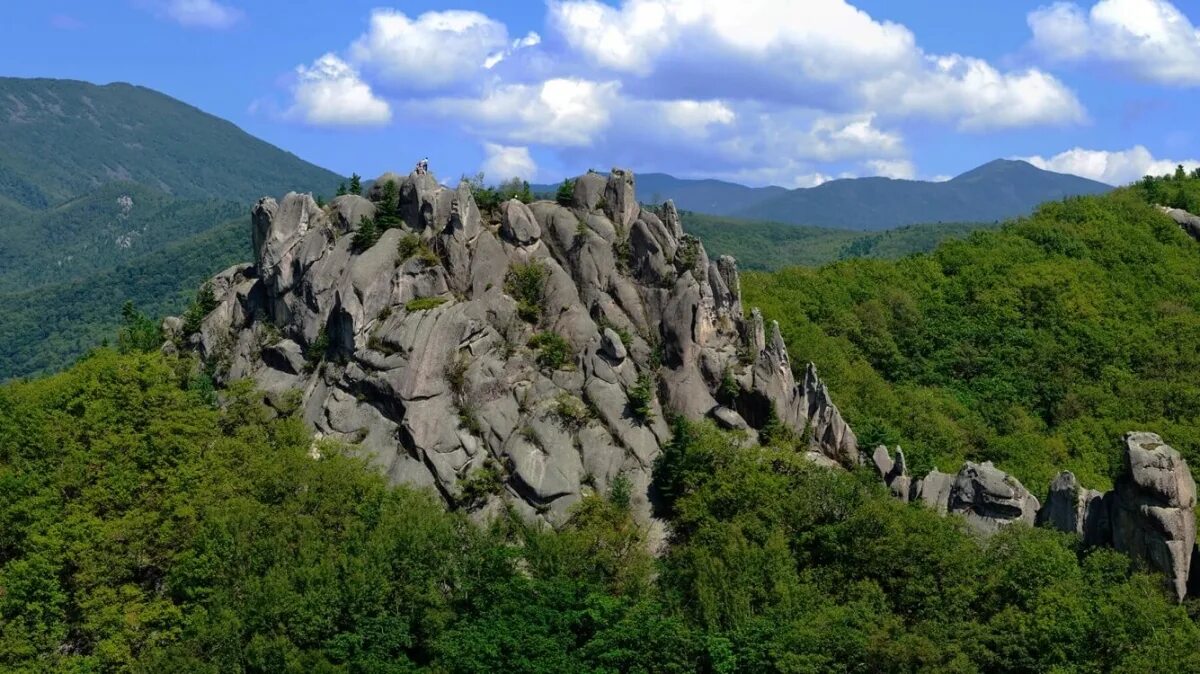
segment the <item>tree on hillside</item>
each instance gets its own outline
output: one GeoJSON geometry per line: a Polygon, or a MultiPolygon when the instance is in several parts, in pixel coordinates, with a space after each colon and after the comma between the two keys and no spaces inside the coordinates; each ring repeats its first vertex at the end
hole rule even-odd
{"type": "Polygon", "coordinates": [[[351,175],[349,190],[350,194],[358,195],[362,195],[361,182],[361,177],[356,173],[351,175]]]}
{"type": "Polygon", "coordinates": [[[375,220],[364,215],[360,221],[358,229],[355,232],[352,239],[352,248],[357,252],[361,252],[366,250],[373,246],[378,240],[381,232],[377,225],[375,220]]]}
{"type": "Polygon", "coordinates": [[[382,198],[377,207],[376,223],[381,233],[395,227],[399,227],[403,222],[399,209],[399,191],[395,181],[390,180],[384,185],[382,198]]]}
{"type": "Polygon", "coordinates": [[[337,189],[336,196],[344,196],[348,194],[346,183],[344,181],[339,184],[337,189]]]}

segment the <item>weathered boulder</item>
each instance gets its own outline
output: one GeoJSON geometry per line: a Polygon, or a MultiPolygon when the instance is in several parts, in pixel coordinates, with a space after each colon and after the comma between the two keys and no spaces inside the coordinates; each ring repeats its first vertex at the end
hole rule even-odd
{"type": "Polygon", "coordinates": [[[917,501],[943,515],[948,513],[951,493],[955,482],[955,476],[939,471],[935,468],[923,477],[915,481],[912,488],[912,500],[917,501]]]}
{"type": "Polygon", "coordinates": [[[528,206],[516,199],[512,199],[501,204],[500,208],[501,222],[501,232],[505,239],[519,246],[528,246],[538,241],[542,233],[541,228],[532,212],[528,206]]]}
{"type": "Polygon", "coordinates": [[[949,500],[949,512],[963,514],[972,528],[982,533],[991,533],[1014,522],[1023,522],[1033,526],[1040,505],[1038,501],[1018,480],[998,469],[990,461],[979,464],[967,461],[955,478],[949,500]]]}
{"type": "Polygon", "coordinates": [[[573,192],[573,206],[586,211],[595,210],[603,197],[608,181],[606,177],[598,173],[590,171],[575,180],[573,192]]]}
{"type": "Polygon", "coordinates": [[[610,174],[604,192],[605,212],[616,226],[623,231],[627,231],[637,217],[640,209],[635,192],[635,180],[632,172],[614,167],[610,174]]]}
{"type": "Polygon", "coordinates": [[[1126,434],[1125,472],[1116,483],[1111,511],[1113,546],[1143,559],[1166,575],[1174,593],[1180,600],[1186,595],[1192,555],[1196,542],[1196,524],[1193,510],[1196,504],[1196,485],[1186,464],[1178,452],[1163,442],[1158,435],[1146,432],[1131,432],[1126,434]]]}
{"type": "Polygon", "coordinates": [[[884,445],[878,445],[874,451],[872,457],[872,462],[884,483],[898,500],[907,502],[910,498],[912,487],[912,481],[907,471],[906,462],[903,451],[900,447],[896,447],[896,457],[894,461],[884,445]]]}
{"type": "Polygon", "coordinates": [[[374,218],[377,210],[375,204],[359,195],[341,195],[333,199],[330,203],[331,217],[334,225],[341,234],[357,230],[363,218],[374,218]]]}
{"type": "Polygon", "coordinates": [[[1058,474],[1051,484],[1046,503],[1038,513],[1037,523],[1065,532],[1079,534],[1087,545],[1098,545],[1111,541],[1111,528],[1108,515],[1108,504],[1101,492],[1082,488],[1073,473],[1064,470],[1058,474]]]}

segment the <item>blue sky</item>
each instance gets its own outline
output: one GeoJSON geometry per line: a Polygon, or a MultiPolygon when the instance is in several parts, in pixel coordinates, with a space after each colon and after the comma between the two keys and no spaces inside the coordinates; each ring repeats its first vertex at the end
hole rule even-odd
{"type": "Polygon", "coordinates": [[[618,165],[688,177],[718,177],[746,183],[808,186],[839,176],[880,175],[940,180],[997,157],[1023,157],[1049,168],[1118,183],[1200,157],[1200,0],[1105,0],[1050,3],[1013,0],[738,0],[538,0],[503,2],[401,2],[242,0],[46,0],[38,3],[12,3],[0,28],[0,74],[133,82],[159,90],[234,122],[252,133],[331,170],[375,175],[386,169],[406,169],[424,155],[442,179],[483,170],[493,180],[518,175],[547,183],[584,170],[618,165]]]}

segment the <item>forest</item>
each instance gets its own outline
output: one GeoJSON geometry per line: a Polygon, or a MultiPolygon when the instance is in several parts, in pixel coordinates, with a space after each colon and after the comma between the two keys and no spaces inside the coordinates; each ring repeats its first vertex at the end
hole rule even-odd
{"type": "MultiPolygon", "coordinates": [[[[349,446],[314,441],[294,410],[269,409],[246,381],[218,391],[194,359],[161,354],[157,322],[128,305],[113,347],[95,349],[63,373],[0,386],[0,670],[18,672],[974,672],[1200,672],[1200,603],[1168,599],[1161,581],[1115,550],[1084,547],[1077,536],[1017,524],[986,540],[969,533],[961,520],[892,499],[871,472],[817,468],[783,435],[764,447],[705,423],[673,419],[673,439],[655,463],[653,494],[671,533],[659,555],[650,554],[647,527],[632,516],[627,481],[583,499],[558,531],[532,527],[510,513],[485,522],[425,491],[390,485],[349,446]]],[[[1171,176],[1105,195],[1044,204],[1034,215],[898,261],[862,260],[742,277],[746,303],[779,320],[797,368],[814,360],[862,444],[903,444],[917,474],[935,465],[951,470],[964,458],[995,460],[1041,496],[1054,470],[1070,467],[1087,487],[1107,488],[1119,466],[1120,433],[1134,429],[1155,431],[1200,466],[1200,246],[1148,202],[1200,193],[1200,177],[1171,176]]]]}
{"type": "MultiPolygon", "coordinates": [[[[0,669],[16,672],[747,672],[955,671],[1185,672],[1200,669],[1200,632],[1188,611],[1165,597],[1158,578],[1138,572],[1127,557],[1107,549],[1082,549],[1076,536],[1016,526],[984,542],[968,534],[959,520],[895,501],[865,475],[815,468],[791,447],[758,447],[706,425],[676,421],[675,439],[655,467],[663,511],[675,530],[664,555],[650,557],[619,480],[610,491],[583,499],[561,531],[536,530],[509,516],[479,526],[427,493],[392,486],[345,447],[314,443],[298,418],[271,416],[246,385],[221,392],[221,406],[188,362],[141,351],[127,332],[122,350],[99,349],[63,374],[0,388],[0,669]]],[[[138,316],[125,316],[136,333],[138,316]]]]}

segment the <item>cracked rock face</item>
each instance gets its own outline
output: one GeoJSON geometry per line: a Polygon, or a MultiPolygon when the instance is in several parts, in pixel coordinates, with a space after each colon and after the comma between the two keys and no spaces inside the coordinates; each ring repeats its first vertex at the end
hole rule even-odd
{"type": "Polygon", "coordinates": [[[669,438],[665,409],[746,432],[751,435],[775,418],[810,439],[808,454],[821,462],[852,467],[860,461],[857,441],[810,364],[798,382],[777,325],[765,326],[759,313],[744,317],[736,262],[729,257],[710,260],[699,241],[683,233],[673,203],[654,211],[638,205],[633,173],[616,169],[609,175],[590,173],[577,179],[571,208],[548,202],[506,202],[493,212],[481,213],[467,186],[443,187],[430,174],[384,175],[374,185],[396,181],[402,223],[362,251],[352,241],[363,217],[375,217],[385,192],[373,187],[367,198],[344,196],[322,209],[305,193],[258,201],[251,214],[255,264],[231,268],[212,281],[220,303],[190,340],[225,380],[252,377],[272,405],[299,395],[301,413],[316,435],[352,442],[395,482],[435,488],[448,502],[491,511],[507,502],[529,520],[564,521],[570,506],[591,490],[604,491],[621,475],[630,481],[635,509],[650,520],[649,489],[653,462],[669,438]]]}

